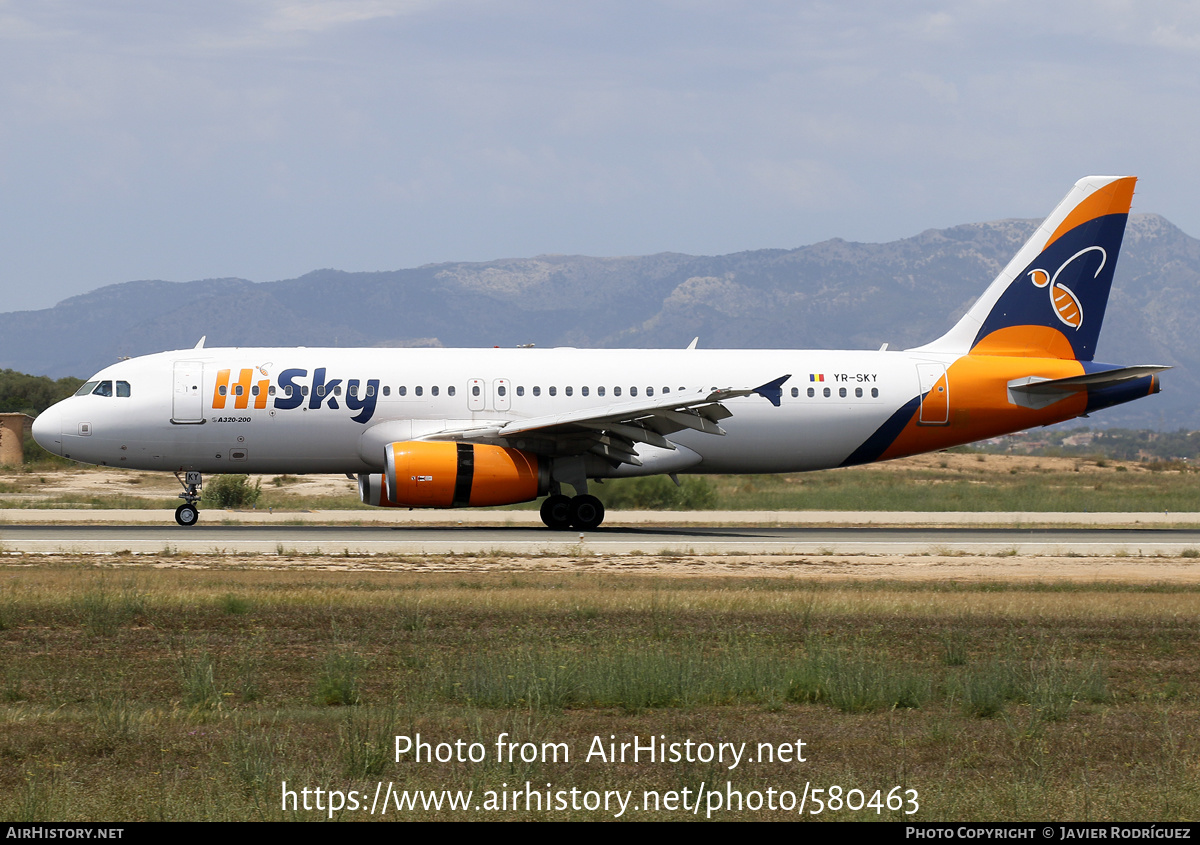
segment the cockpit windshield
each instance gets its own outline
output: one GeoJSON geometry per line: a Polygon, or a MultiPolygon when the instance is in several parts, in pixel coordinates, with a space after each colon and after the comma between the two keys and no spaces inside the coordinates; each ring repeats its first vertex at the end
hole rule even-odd
{"type": "MultiPolygon", "coordinates": [[[[76,391],[75,396],[94,395],[106,397],[114,397],[114,382],[110,380],[93,380],[85,383],[76,391]]],[[[131,388],[129,382],[121,380],[115,382],[115,396],[120,397],[131,397],[131,388]]]]}

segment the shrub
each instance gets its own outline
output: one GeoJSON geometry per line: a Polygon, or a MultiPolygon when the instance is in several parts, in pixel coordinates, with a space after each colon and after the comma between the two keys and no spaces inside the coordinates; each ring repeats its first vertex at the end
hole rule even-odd
{"type": "Polygon", "coordinates": [[[595,492],[608,509],[659,510],[704,510],[716,507],[717,495],[714,485],[707,478],[687,478],[678,487],[667,476],[651,476],[641,478],[619,479],[598,488],[595,492]]]}
{"type": "Polygon", "coordinates": [[[215,476],[204,485],[202,501],[206,506],[219,508],[250,507],[254,506],[261,495],[261,480],[256,480],[252,486],[248,475],[232,474],[215,476]]]}

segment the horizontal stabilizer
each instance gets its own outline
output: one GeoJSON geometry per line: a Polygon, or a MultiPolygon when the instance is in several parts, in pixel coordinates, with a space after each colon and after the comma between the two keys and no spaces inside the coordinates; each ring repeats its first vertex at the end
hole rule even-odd
{"type": "Polygon", "coordinates": [[[1154,375],[1171,367],[1163,365],[1136,365],[1057,379],[1049,379],[1033,376],[1008,381],[1009,400],[1014,404],[1032,408],[1045,407],[1076,391],[1085,390],[1098,390],[1118,385],[1131,380],[1154,375]]]}

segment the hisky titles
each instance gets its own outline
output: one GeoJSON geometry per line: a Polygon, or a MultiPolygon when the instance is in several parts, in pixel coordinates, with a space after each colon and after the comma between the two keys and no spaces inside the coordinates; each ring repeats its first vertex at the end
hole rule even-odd
{"type": "Polygon", "coordinates": [[[380,385],[380,379],[330,378],[325,367],[315,368],[310,380],[308,370],[301,368],[285,369],[279,373],[277,385],[272,385],[271,380],[262,367],[240,368],[235,381],[231,369],[218,370],[212,398],[213,410],[260,408],[271,407],[278,410],[289,410],[304,407],[312,411],[325,407],[338,411],[343,405],[355,413],[350,419],[355,422],[364,424],[370,420],[376,409],[380,385]]]}

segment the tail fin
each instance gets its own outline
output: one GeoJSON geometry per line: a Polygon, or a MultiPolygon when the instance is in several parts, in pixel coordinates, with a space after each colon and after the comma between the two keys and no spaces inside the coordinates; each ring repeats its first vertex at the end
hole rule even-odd
{"type": "Polygon", "coordinates": [[[958,323],[948,333],[918,351],[1059,358],[1092,361],[1133,196],[1136,177],[1091,176],[1080,180],[958,323]]]}

